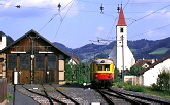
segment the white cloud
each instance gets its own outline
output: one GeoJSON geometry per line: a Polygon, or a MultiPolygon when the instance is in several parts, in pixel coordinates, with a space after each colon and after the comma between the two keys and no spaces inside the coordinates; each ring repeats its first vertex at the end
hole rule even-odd
{"type": "Polygon", "coordinates": [[[157,40],[155,39],[159,38],[160,40],[160,36],[163,38],[168,37],[166,32],[161,32],[153,30],[150,30],[146,33],[147,39],[157,40]]]}
{"type": "Polygon", "coordinates": [[[104,27],[100,26],[98,27],[97,28],[97,32],[96,30],[95,36],[98,37],[102,35],[102,32],[106,29],[104,27]]]}
{"type": "MultiPolygon", "coordinates": [[[[151,2],[159,2],[156,0],[131,0],[136,3],[140,3],[151,2]]],[[[167,0],[163,0],[165,1],[167,0]]]]}
{"type": "Polygon", "coordinates": [[[146,18],[153,18],[157,19],[166,18],[170,18],[170,12],[166,9],[165,9],[155,12],[157,10],[150,10],[146,12],[143,14],[142,15],[142,16],[146,16],[146,18]]]}
{"type": "Polygon", "coordinates": [[[96,30],[100,31],[104,30],[104,27],[100,26],[96,28],[98,29],[96,30]]]}
{"type": "MultiPolygon", "coordinates": [[[[64,15],[70,7],[74,0],[10,0],[5,2],[4,1],[0,1],[0,7],[2,7],[2,9],[0,11],[1,12],[0,17],[9,17],[13,18],[18,17],[18,18],[33,17],[39,16],[40,17],[44,16],[49,13],[53,13],[54,14],[58,13],[58,5],[60,2],[61,6],[60,10],[64,10],[61,13],[61,15],[64,15]],[[21,7],[20,9],[16,8],[17,5],[20,5],[21,7]]],[[[79,9],[80,7],[76,1],[77,0],[75,0],[74,5],[73,3],[72,9],[80,10],[79,9]]],[[[72,17],[78,14],[78,11],[71,11],[71,13],[68,13],[67,16],[72,17]]]]}

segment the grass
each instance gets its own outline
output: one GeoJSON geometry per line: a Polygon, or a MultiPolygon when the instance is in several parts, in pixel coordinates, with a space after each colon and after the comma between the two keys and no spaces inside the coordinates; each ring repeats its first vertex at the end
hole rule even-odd
{"type": "MultiPolygon", "coordinates": [[[[132,85],[129,83],[125,82],[124,85],[124,90],[127,90],[137,92],[142,92],[149,95],[154,96],[163,97],[161,98],[166,98],[170,99],[170,91],[158,91],[151,89],[153,88],[138,85],[132,85]]],[[[119,83],[114,83],[114,86],[118,88],[122,88],[122,83],[121,82],[119,83]]]]}
{"type": "Polygon", "coordinates": [[[12,94],[8,93],[7,94],[7,100],[11,100],[13,98],[12,94]]]}
{"type": "Polygon", "coordinates": [[[154,91],[151,89],[147,89],[147,91],[143,93],[148,94],[154,96],[163,97],[161,98],[166,98],[170,99],[170,92],[166,91],[154,91]]]}
{"type": "Polygon", "coordinates": [[[148,54],[154,55],[155,54],[165,54],[169,49],[170,48],[163,47],[161,48],[159,48],[154,51],[148,54]]]}

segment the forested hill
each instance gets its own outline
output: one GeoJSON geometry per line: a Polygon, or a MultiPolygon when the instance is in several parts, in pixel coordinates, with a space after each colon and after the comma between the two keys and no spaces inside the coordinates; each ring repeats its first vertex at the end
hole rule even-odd
{"type": "MultiPolygon", "coordinates": [[[[142,58],[149,59],[159,59],[165,56],[166,55],[170,54],[170,36],[169,38],[158,40],[155,41],[143,39],[134,41],[128,41],[128,45],[134,55],[135,59],[144,59],[142,58]]],[[[115,40],[108,45],[104,45],[88,44],[79,48],[74,49],[68,48],[61,44],[56,42],[54,44],[67,53],[71,55],[76,56],[81,60],[85,62],[85,61],[89,61],[91,59],[95,56],[101,56],[108,57],[108,56],[112,49],[115,44],[115,40]]]]}

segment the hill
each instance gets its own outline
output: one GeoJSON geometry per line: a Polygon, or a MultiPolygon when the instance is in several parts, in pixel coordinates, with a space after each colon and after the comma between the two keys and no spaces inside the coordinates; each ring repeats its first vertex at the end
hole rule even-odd
{"type": "MultiPolygon", "coordinates": [[[[128,45],[132,52],[136,60],[137,59],[141,59],[145,58],[146,59],[159,59],[169,54],[170,54],[170,37],[168,38],[154,41],[152,40],[148,40],[144,39],[133,41],[128,41],[128,45]]],[[[109,44],[110,45],[104,45],[88,44],[79,48],[74,49],[66,47],[63,45],[56,42],[52,44],[54,44],[61,49],[67,53],[71,55],[76,56],[82,61],[84,62],[88,61],[96,56],[99,56],[108,57],[108,56],[112,49],[115,44],[116,41],[114,41],[109,44]]]]}

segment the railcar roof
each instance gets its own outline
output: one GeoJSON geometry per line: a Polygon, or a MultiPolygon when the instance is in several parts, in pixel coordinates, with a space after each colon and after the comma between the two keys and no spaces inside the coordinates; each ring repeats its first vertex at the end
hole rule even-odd
{"type": "Polygon", "coordinates": [[[91,62],[93,63],[112,63],[114,62],[110,59],[96,59],[91,62]]]}

